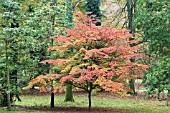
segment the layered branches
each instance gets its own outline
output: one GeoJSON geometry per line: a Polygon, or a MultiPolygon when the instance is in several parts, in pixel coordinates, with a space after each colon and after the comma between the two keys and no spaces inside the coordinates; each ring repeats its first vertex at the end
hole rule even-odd
{"type": "MultiPolygon", "coordinates": [[[[75,85],[75,86],[83,88],[87,90],[90,89],[87,87],[89,83],[93,83],[92,88],[101,87],[108,91],[116,92],[117,90],[121,91],[123,88],[123,83],[126,79],[130,79],[135,78],[134,74],[141,76],[143,72],[145,72],[148,67],[147,65],[139,64],[130,61],[131,58],[140,58],[145,56],[137,53],[139,46],[134,46],[132,47],[129,45],[135,41],[128,41],[128,38],[132,38],[132,36],[128,30],[124,29],[118,30],[120,29],[112,29],[106,26],[96,26],[94,21],[93,20],[94,15],[90,16],[84,15],[79,12],[75,13],[78,21],[74,22],[75,27],[71,29],[66,30],[67,36],[53,36],[55,39],[58,46],[55,46],[49,49],[58,51],[56,52],[61,52],[65,55],[71,51],[71,53],[62,59],[50,60],[46,60],[41,63],[46,63],[53,64],[60,67],[60,71],[61,77],[60,81],[62,84],[66,83],[70,83],[75,85]]],[[[139,42],[136,39],[135,42],[139,42]]]]}

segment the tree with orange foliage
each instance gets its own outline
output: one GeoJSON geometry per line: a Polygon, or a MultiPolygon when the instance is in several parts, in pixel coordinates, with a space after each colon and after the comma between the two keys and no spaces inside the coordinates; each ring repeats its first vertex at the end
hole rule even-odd
{"type": "Polygon", "coordinates": [[[137,40],[128,41],[128,38],[132,37],[128,30],[124,29],[118,30],[120,29],[112,29],[106,26],[96,26],[94,23],[98,21],[93,19],[94,15],[88,16],[89,12],[85,15],[79,12],[74,14],[78,15],[77,16],[77,20],[78,21],[74,22],[75,27],[71,29],[66,29],[67,36],[54,36],[56,41],[57,45],[49,49],[51,50],[55,50],[58,52],[62,53],[61,58],[42,61],[41,63],[47,63],[52,64],[58,67],[61,71],[56,75],[60,74],[60,81],[61,85],[67,84],[71,84],[76,87],[84,89],[88,93],[89,103],[89,112],[91,107],[91,94],[93,89],[100,88],[104,89],[105,91],[116,92],[122,92],[126,88],[127,88],[126,84],[127,80],[131,79],[141,75],[149,67],[146,65],[140,64],[130,61],[131,58],[135,58],[135,59],[144,57],[144,55],[137,53],[139,46],[135,46],[131,47],[130,45],[137,42],[137,40]],[[132,75],[135,73],[136,76],[132,75]]]}

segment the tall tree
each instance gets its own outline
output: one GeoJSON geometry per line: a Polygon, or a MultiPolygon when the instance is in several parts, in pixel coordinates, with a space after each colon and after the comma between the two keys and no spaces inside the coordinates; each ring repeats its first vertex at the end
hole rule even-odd
{"type": "Polygon", "coordinates": [[[143,41],[149,43],[149,50],[153,53],[161,55],[168,55],[170,46],[169,43],[169,36],[170,36],[169,32],[170,28],[169,23],[169,16],[170,18],[169,11],[169,6],[170,2],[168,1],[162,1],[160,0],[156,1],[142,0],[138,2],[138,10],[136,14],[137,14],[136,23],[138,29],[143,36],[143,41]]]}
{"type": "MultiPolygon", "coordinates": [[[[10,111],[11,107],[11,102],[13,102],[13,97],[15,96],[20,100],[18,97],[17,90],[17,69],[16,69],[18,65],[16,64],[18,55],[17,54],[18,47],[15,45],[17,45],[19,41],[17,40],[20,40],[18,36],[19,32],[19,23],[22,19],[22,17],[20,13],[21,9],[20,11],[19,3],[18,2],[10,1],[10,0],[2,3],[1,8],[3,9],[2,14],[1,23],[1,35],[1,40],[4,40],[5,44],[0,45],[5,47],[4,49],[5,51],[2,50],[2,56],[4,51],[6,53],[3,55],[6,57],[5,62],[4,60],[6,66],[5,69],[6,77],[5,77],[1,79],[5,79],[6,83],[3,83],[2,81],[2,87],[6,88],[5,93],[2,92],[5,90],[0,90],[2,91],[1,93],[3,94],[1,98],[2,105],[7,105],[7,106],[10,111]]],[[[4,71],[3,68],[2,71],[4,71]]]]}
{"type": "MultiPolygon", "coordinates": [[[[48,47],[53,46],[53,39],[48,37],[55,35],[61,34],[65,34],[63,31],[66,27],[69,28],[72,26],[71,21],[72,21],[72,17],[70,17],[72,14],[72,12],[70,8],[71,7],[70,3],[71,1],[67,3],[66,1],[62,1],[52,0],[53,1],[42,3],[41,4],[41,5],[35,9],[33,9],[33,11],[27,21],[26,25],[29,30],[31,31],[26,34],[27,37],[29,35],[34,40],[31,45],[33,48],[31,52],[33,62],[35,59],[35,64],[32,66],[35,70],[33,74],[35,75],[31,78],[33,79],[37,77],[39,75],[44,75],[47,73],[52,73],[58,70],[53,70],[48,64],[44,65],[41,64],[40,61],[47,59],[55,58],[61,55],[59,54],[61,53],[55,53],[54,55],[52,51],[48,52],[46,52],[48,47]],[[37,49],[33,49],[38,47],[38,51],[37,49]],[[30,28],[35,28],[33,29],[30,28]],[[36,66],[36,70],[35,68],[36,66]],[[36,71],[36,75],[35,73],[36,71]]],[[[54,94],[55,90],[54,86],[56,85],[55,81],[53,79],[49,79],[50,83],[49,87],[52,89],[50,91],[51,95],[51,99],[50,106],[53,107],[54,107],[54,94]]],[[[68,88],[69,90],[71,89],[69,88],[68,88]]],[[[72,91],[71,94],[72,96],[72,91]]]]}
{"type": "Polygon", "coordinates": [[[152,67],[147,74],[146,73],[144,84],[149,87],[148,88],[148,94],[158,94],[158,95],[166,90],[168,91],[167,96],[169,98],[170,98],[169,91],[170,91],[169,76],[170,70],[169,66],[170,50],[170,35],[169,31],[170,31],[169,21],[170,15],[169,16],[170,10],[170,1],[166,1],[158,0],[157,1],[153,0],[140,0],[137,5],[138,9],[137,13],[136,24],[139,31],[143,36],[143,42],[147,43],[149,47],[147,52],[150,59],[152,58],[151,62],[148,64],[152,66],[152,67]]]}
{"type": "MultiPolygon", "coordinates": [[[[32,78],[32,79],[37,77],[38,75],[42,75],[48,73],[52,73],[53,71],[48,64],[44,65],[40,64],[40,60],[41,61],[45,59],[53,58],[53,56],[54,56],[52,52],[47,52],[47,48],[53,46],[53,39],[51,38],[50,37],[54,35],[58,35],[61,32],[59,28],[60,22],[61,24],[65,24],[65,20],[59,20],[61,15],[61,18],[64,13],[63,14],[63,9],[60,9],[58,6],[58,2],[55,0],[51,0],[53,1],[43,3],[38,7],[31,13],[31,17],[27,20],[29,24],[27,25],[30,30],[30,28],[34,28],[29,32],[31,37],[34,41],[32,44],[33,48],[31,51],[32,56],[32,60],[36,63],[32,66],[35,70],[33,74],[34,74],[32,78]],[[38,48],[39,49],[34,49],[34,48],[38,48]],[[35,73],[36,71],[36,75],[35,73]]],[[[51,96],[51,100],[50,105],[52,109],[54,106],[54,102],[53,81],[51,81],[51,86],[50,84],[51,92],[50,90],[51,96]]],[[[65,26],[64,25],[60,25],[63,26],[65,26]]]]}
{"type": "MultiPolygon", "coordinates": [[[[66,26],[66,28],[71,28],[72,27],[73,15],[73,11],[72,0],[66,0],[66,17],[68,21],[70,24],[69,26],[66,26]]],[[[70,84],[66,85],[66,93],[65,100],[66,102],[71,101],[71,102],[74,101],[73,96],[73,91],[72,86],[73,85],[70,84]]]]}
{"type": "MultiPolygon", "coordinates": [[[[134,25],[135,14],[136,8],[135,10],[136,6],[137,0],[127,0],[127,7],[128,21],[128,29],[131,31],[129,32],[133,34],[134,37],[135,33],[135,23],[134,25]]],[[[132,78],[129,82],[130,87],[132,90],[134,95],[135,93],[136,95],[135,88],[135,84],[134,86],[135,80],[133,79],[132,78]]],[[[130,38],[129,40],[134,40],[134,38],[130,38]]],[[[131,60],[133,63],[135,59],[131,59],[131,60]]],[[[131,46],[134,46],[132,43],[131,46]]]]}

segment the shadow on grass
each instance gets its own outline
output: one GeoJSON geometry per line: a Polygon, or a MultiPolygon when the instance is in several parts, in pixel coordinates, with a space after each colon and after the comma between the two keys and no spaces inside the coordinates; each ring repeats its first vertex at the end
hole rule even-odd
{"type": "MultiPolygon", "coordinates": [[[[88,110],[88,108],[86,107],[57,107],[51,108],[48,106],[13,106],[17,109],[16,110],[29,112],[33,111],[36,112],[34,111],[41,112],[39,111],[51,112],[49,113],[53,112],[66,113],[89,113],[88,110]]],[[[91,110],[92,113],[134,113],[134,110],[133,109],[129,109],[125,108],[126,109],[120,108],[115,108],[99,107],[92,107],[91,110]]]]}

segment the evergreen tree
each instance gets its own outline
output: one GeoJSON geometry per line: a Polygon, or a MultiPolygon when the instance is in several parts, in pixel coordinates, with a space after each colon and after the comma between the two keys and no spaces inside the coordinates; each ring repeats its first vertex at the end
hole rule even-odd
{"type": "MultiPolygon", "coordinates": [[[[84,7],[86,11],[87,12],[91,12],[90,16],[91,15],[96,15],[96,17],[94,18],[101,20],[102,15],[100,11],[100,0],[87,0],[87,3],[84,7]]],[[[101,22],[97,22],[96,25],[99,26],[101,25],[101,22]]]]}

